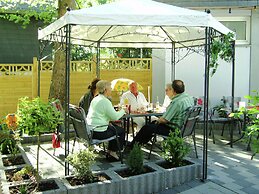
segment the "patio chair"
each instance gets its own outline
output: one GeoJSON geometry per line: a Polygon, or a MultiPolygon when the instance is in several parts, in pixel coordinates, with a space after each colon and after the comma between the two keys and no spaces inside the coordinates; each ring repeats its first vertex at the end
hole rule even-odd
{"type": "MultiPolygon", "coordinates": [[[[195,106],[190,108],[189,108],[186,114],[186,116],[183,125],[181,129],[181,134],[183,138],[190,136],[192,136],[196,157],[197,159],[198,157],[196,145],[195,132],[195,126],[199,118],[200,110],[201,112],[201,107],[199,106],[195,106]]],[[[160,135],[158,134],[154,134],[154,136],[151,141],[151,145],[150,152],[148,157],[150,160],[151,153],[156,140],[157,136],[161,136],[164,140],[165,139],[169,136],[160,135]]]]}
{"type": "MultiPolygon", "coordinates": [[[[75,132],[75,137],[74,139],[72,153],[73,153],[74,148],[76,140],[79,142],[80,141],[82,141],[86,147],[87,146],[94,145],[103,144],[104,150],[105,152],[105,142],[108,142],[114,139],[116,139],[120,154],[120,158],[122,164],[123,162],[122,150],[120,148],[120,144],[118,138],[117,132],[115,129],[116,133],[114,136],[101,140],[93,138],[93,131],[100,127],[107,126],[109,125],[103,125],[94,127],[90,125],[87,124],[86,117],[85,113],[83,108],[75,106],[70,104],[69,107],[69,111],[70,119],[73,125],[75,132]]],[[[113,127],[114,127],[111,123],[110,125],[113,127]]]]}
{"type": "Polygon", "coordinates": [[[212,108],[211,112],[209,115],[209,121],[211,125],[210,131],[212,131],[213,135],[213,143],[215,143],[214,134],[215,125],[218,124],[222,124],[221,136],[225,135],[224,134],[225,127],[228,126],[230,135],[230,144],[232,148],[233,134],[233,129],[230,127],[233,126],[238,125],[239,135],[241,132],[241,121],[240,119],[232,118],[228,117],[228,112],[224,109],[226,109],[224,105],[220,105],[222,106],[217,106],[212,108]]]}

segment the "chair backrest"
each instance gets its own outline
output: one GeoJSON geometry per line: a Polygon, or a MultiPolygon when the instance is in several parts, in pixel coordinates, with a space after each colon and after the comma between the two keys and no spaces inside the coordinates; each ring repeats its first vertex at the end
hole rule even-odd
{"type": "Polygon", "coordinates": [[[195,106],[190,108],[189,108],[186,114],[185,120],[181,130],[182,134],[182,137],[185,137],[193,134],[197,120],[199,119],[199,115],[201,110],[201,107],[199,106],[195,106]]]}
{"type": "Polygon", "coordinates": [[[70,118],[72,122],[75,132],[77,138],[88,140],[86,141],[90,144],[91,144],[92,138],[92,133],[91,126],[87,124],[86,117],[85,113],[83,108],[75,106],[70,104],[69,107],[69,112],[70,118]]]}

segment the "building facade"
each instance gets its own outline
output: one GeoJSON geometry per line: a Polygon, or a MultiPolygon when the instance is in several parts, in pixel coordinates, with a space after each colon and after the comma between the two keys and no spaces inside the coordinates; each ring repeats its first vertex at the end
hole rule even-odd
{"type": "MultiPolygon", "coordinates": [[[[209,10],[212,15],[230,29],[236,33],[236,37],[235,64],[235,96],[243,97],[248,94],[253,90],[259,90],[259,79],[257,75],[259,71],[259,39],[257,34],[259,30],[259,1],[251,1],[247,0],[238,1],[234,1],[213,0],[209,1],[201,0],[157,0],[155,1],[166,3],[172,5],[193,9],[201,11],[209,10]]],[[[204,58],[198,54],[192,53],[176,64],[175,73],[175,79],[182,79],[186,82],[187,88],[187,92],[194,96],[203,96],[203,92],[204,58]]],[[[222,96],[231,96],[231,73],[232,69],[230,64],[220,61],[220,65],[215,75],[210,80],[210,92],[211,104],[215,105],[219,103],[222,96]]],[[[181,50],[183,56],[188,50],[181,50]]],[[[165,52],[170,53],[170,51],[166,51],[165,52]]]]}

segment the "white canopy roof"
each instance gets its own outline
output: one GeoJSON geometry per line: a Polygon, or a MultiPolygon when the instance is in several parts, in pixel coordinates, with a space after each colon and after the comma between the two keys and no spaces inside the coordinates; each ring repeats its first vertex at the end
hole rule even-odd
{"type": "Polygon", "coordinates": [[[89,46],[97,46],[98,42],[100,43],[100,47],[125,47],[168,48],[172,48],[172,42],[176,42],[176,47],[200,45],[204,43],[205,27],[211,27],[223,34],[226,34],[231,31],[219,22],[208,13],[191,10],[170,5],[149,0],[123,0],[117,2],[84,9],[69,11],[62,17],[38,32],[38,39],[47,40],[53,40],[53,38],[60,41],[64,30],[61,28],[68,24],[72,24],[71,31],[71,43],[89,46]]]}

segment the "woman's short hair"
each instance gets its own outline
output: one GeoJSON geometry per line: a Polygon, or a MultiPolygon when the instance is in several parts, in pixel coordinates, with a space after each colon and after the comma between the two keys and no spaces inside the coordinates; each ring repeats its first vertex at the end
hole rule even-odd
{"type": "Polygon", "coordinates": [[[168,88],[172,89],[172,83],[167,83],[166,86],[166,88],[168,88]]]}
{"type": "Polygon", "coordinates": [[[177,94],[183,93],[185,90],[185,86],[183,82],[184,81],[178,80],[174,80],[172,83],[172,87],[177,94]]]}
{"type": "Polygon", "coordinates": [[[105,80],[101,80],[97,82],[96,87],[96,88],[99,93],[100,94],[104,94],[106,88],[107,88],[111,86],[111,83],[105,80]]]}

